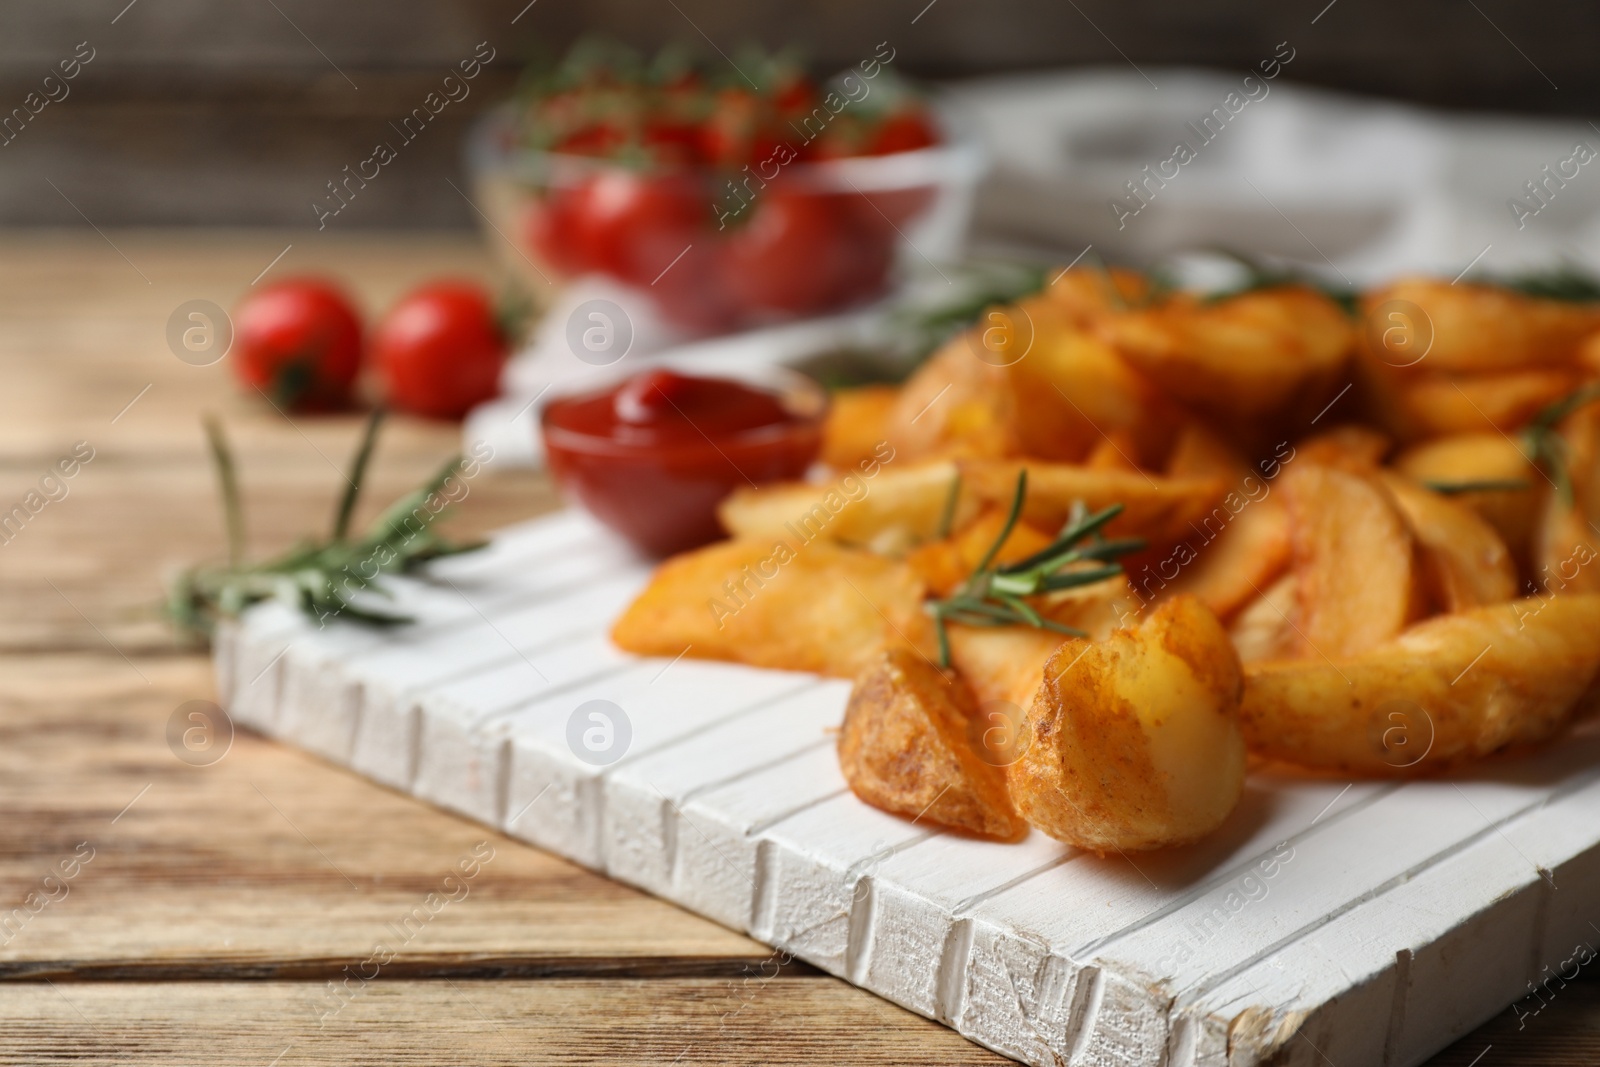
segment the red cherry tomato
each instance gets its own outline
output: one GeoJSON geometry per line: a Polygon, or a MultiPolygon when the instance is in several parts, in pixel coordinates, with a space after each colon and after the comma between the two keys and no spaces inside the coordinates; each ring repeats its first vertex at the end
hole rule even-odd
{"type": "Polygon", "coordinates": [[[727,239],[727,284],[742,303],[754,308],[796,313],[821,311],[836,301],[839,278],[847,271],[851,240],[847,217],[841,212],[838,197],[773,185],[762,191],[750,207],[754,217],[727,239]]]}
{"type": "Polygon", "coordinates": [[[926,114],[920,110],[908,110],[896,113],[887,118],[878,128],[867,147],[866,154],[878,155],[917,150],[939,143],[939,135],[926,114]]]}
{"type": "Polygon", "coordinates": [[[590,177],[576,190],[572,206],[572,229],[579,255],[593,268],[639,285],[648,285],[688,247],[710,219],[710,207],[691,178],[676,174],[644,175],[621,169],[606,169],[590,177]]]}
{"type": "Polygon", "coordinates": [[[575,221],[576,212],[573,192],[559,188],[550,191],[545,197],[528,202],[524,224],[524,234],[529,247],[543,264],[566,276],[581,274],[590,267],[577,236],[575,221]]]}
{"type": "Polygon", "coordinates": [[[470,282],[446,280],[430,283],[406,296],[388,312],[373,335],[373,356],[387,402],[397,409],[434,418],[460,419],[471,407],[497,394],[501,367],[510,347],[495,317],[490,299],[480,286],[470,282]]]}
{"type": "Polygon", "coordinates": [[[311,277],[282,281],[248,293],[234,311],[236,372],[242,383],[260,389],[277,405],[289,410],[330,410],[346,407],[359,369],[362,345],[362,327],[358,315],[343,291],[331,282],[311,277]]]}

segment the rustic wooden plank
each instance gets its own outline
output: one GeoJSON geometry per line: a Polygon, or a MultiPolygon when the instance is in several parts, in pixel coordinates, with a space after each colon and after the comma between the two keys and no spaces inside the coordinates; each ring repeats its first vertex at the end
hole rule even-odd
{"type": "Polygon", "coordinates": [[[121,658],[74,656],[4,657],[0,667],[0,975],[88,973],[331,973],[368,952],[432,893],[461,896],[432,919],[396,962],[411,967],[486,973],[689,968],[731,966],[768,955],[763,947],[673,907],[242,731],[221,761],[203,768],[184,764],[169,750],[165,730],[178,704],[212,696],[205,662],[195,657],[121,658]],[[495,853],[464,890],[443,883],[481,841],[495,853]],[[94,855],[61,890],[41,881],[86,841],[94,855]],[[30,894],[60,895],[7,934],[3,922],[30,894]]]}
{"type": "Polygon", "coordinates": [[[726,1064],[997,1065],[1006,1061],[929,1022],[831,979],[772,978],[770,966],[733,979],[650,981],[410,981],[388,977],[380,966],[371,982],[352,977],[342,998],[321,985],[276,982],[140,983],[29,983],[0,990],[0,1064],[253,1064],[289,1067],[356,1062],[394,1064],[726,1064]]]}

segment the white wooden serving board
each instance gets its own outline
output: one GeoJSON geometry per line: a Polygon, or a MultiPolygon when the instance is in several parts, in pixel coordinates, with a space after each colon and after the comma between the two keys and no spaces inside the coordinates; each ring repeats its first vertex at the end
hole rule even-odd
{"type": "Polygon", "coordinates": [[[1255,776],[1227,825],[1198,847],[1105,860],[1035,834],[1019,845],[975,841],[880,812],[856,800],[840,778],[830,730],[842,718],[847,683],[696,660],[645,660],[615,650],[604,636],[611,620],[647,578],[648,569],[587,518],[569,512],[505,530],[486,551],[437,563],[426,580],[395,579],[396,604],[419,621],[386,633],[334,622],[322,630],[290,610],[265,604],[217,638],[218,690],[236,721],[687,907],[949,1026],[983,1045],[1032,1065],[1413,1065],[1524,995],[1584,943],[1600,943],[1600,732],[1585,729],[1532,756],[1483,766],[1453,778],[1403,783],[1255,776]],[[625,753],[605,767],[580,758],[568,741],[568,719],[588,700],[613,701],[632,726],[625,753]]]}

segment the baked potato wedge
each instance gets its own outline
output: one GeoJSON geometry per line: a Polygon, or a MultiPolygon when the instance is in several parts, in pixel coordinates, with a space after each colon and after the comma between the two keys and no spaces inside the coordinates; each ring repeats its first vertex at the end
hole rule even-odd
{"type": "Polygon", "coordinates": [[[1014,495],[1020,469],[1027,468],[1028,490],[1022,517],[1040,529],[1059,529],[1068,519],[1076,502],[1094,512],[1120,502],[1125,508],[1105,531],[1112,537],[1142,537],[1154,547],[1170,546],[1193,535],[1193,524],[1201,521],[1226,493],[1227,483],[1217,478],[1165,478],[1134,471],[1094,469],[1078,465],[1008,461],[968,461],[960,464],[964,490],[985,503],[1006,508],[1014,495]]]}
{"type": "Polygon", "coordinates": [[[1100,335],[1169,396],[1218,416],[1258,417],[1321,395],[1343,369],[1356,337],[1354,326],[1343,310],[1327,296],[1302,286],[1282,286],[1209,301],[1186,294],[1173,295],[1157,305],[1107,317],[1099,326],[1100,335]]]}
{"type": "Polygon", "coordinates": [[[1318,658],[1247,665],[1240,720],[1252,752],[1304,766],[1355,774],[1412,775],[1427,773],[1500,750],[1508,745],[1547,738],[1594,698],[1600,656],[1600,594],[1524,599],[1428,619],[1379,647],[1333,663],[1318,658]]]}
{"type": "Polygon", "coordinates": [[[649,584],[615,623],[610,637],[619,648],[644,655],[729,660],[767,668],[802,671],[853,679],[886,647],[910,648],[931,655],[936,647],[931,622],[922,607],[925,589],[913,570],[903,562],[821,541],[796,546],[784,541],[743,539],[722,542],[674,557],[658,567],[649,584]]]}
{"type": "Polygon", "coordinates": [[[1578,376],[1563,370],[1533,370],[1469,376],[1425,375],[1400,387],[1396,401],[1402,419],[1412,428],[1412,436],[1422,438],[1490,430],[1512,432],[1524,425],[1540,410],[1571,392],[1578,385],[1578,376]]]}
{"type": "Polygon", "coordinates": [[[1306,650],[1295,621],[1299,611],[1298,581],[1294,573],[1288,573],[1261,591],[1240,610],[1229,627],[1229,635],[1243,664],[1299,658],[1306,650]]]}
{"type": "Polygon", "coordinates": [[[900,390],[893,385],[870,385],[854,388],[836,390],[831,394],[829,408],[823,430],[823,444],[819,460],[835,471],[853,471],[861,464],[879,458],[876,453],[887,438],[889,416],[898,399],[900,390]]]}
{"type": "MultiPolygon", "coordinates": [[[[819,540],[871,548],[895,556],[939,536],[959,470],[952,462],[937,462],[901,465],[886,460],[825,484],[798,482],[759,487],[741,487],[724,500],[718,510],[719,519],[734,538],[766,540],[780,539],[796,544],[819,540]]],[[[950,516],[953,530],[969,524],[981,511],[978,497],[963,489],[950,516]]]]}
{"type": "Polygon", "coordinates": [[[1517,561],[1527,568],[1540,510],[1540,496],[1549,483],[1528,459],[1518,444],[1502,433],[1491,431],[1445,436],[1413,446],[1396,458],[1393,468],[1425,486],[1451,487],[1450,499],[1475,511],[1495,528],[1517,561]],[[1457,488],[1476,484],[1500,487],[1457,492],[1457,488]]]}
{"type": "Polygon", "coordinates": [[[1237,802],[1245,780],[1245,749],[1236,716],[1241,682],[1239,659],[1217,619],[1193,597],[1178,597],[1159,606],[1137,629],[1116,631],[1102,642],[1068,639],[1051,655],[1027,717],[1030,740],[1020,759],[1006,769],[1012,797],[1024,819],[1050,836],[1096,852],[1146,850],[1195,841],[1220,825],[1237,802]]]}
{"type": "Polygon", "coordinates": [[[1504,542],[1492,526],[1466,506],[1425,488],[1408,478],[1390,471],[1378,476],[1403,515],[1416,540],[1425,581],[1434,604],[1448,613],[1514,600],[1520,591],[1516,566],[1504,542]]]}
{"type": "Polygon", "coordinates": [[[855,680],[838,740],[839,762],[845,778],[855,795],[873,806],[923,822],[1005,840],[1015,840],[1027,832],[1027,825],[1013,808],[999,761],[982,747],[987,732],[977,704],[961,680],[941,672],[917,653],[901,648],[880,651],[855,680]]]}
{"type": "Polygon", "coordinates": [[[1226,622],[1283,573],[1291,559],[1290,525],[1288,511],[1277,497],[1269,496],[1245,505],[1214,533],[1209,517],[1200,528],[1203,532],[1187,543],[1193,557],[1181,566],[1167,591],[1193,595],[1226,622]]]}
{"type": "Polygon", "coordinates": [[[1308,654],[1335,659],[1359,653],[1389,640],[1422,614],[1426,607],[1415,539],[1389,492],[1374,478],[1296,460],[1281,477],[1282,496],[1289,513],[1293,566],[1298,582],[1299,607],[1297,624],[1308,654]]]}
{"type": "Polygon", "coordinates": [[[1456,373],[1496,373],[1573,363],[1583,341],[1600,327],[1600,305],[1533,297],[1499,286],[1414,277],[1401,279],[1367,293],[1362,300],[1364,334],[1379,341],[1396,328],[1405,333],[1404,344],[1410,346],[1414,333],[1422,353],[1409,348],[1389,355],[1389,363],[1456,373]]]}

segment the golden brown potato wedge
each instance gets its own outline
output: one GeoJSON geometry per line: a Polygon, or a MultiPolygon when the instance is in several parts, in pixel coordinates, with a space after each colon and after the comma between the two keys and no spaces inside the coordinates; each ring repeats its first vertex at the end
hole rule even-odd
{"type": "Polygon", "coordinates": [[[973,355],[969,333],[963,333],[934,353],[906,382],[889,414],[885,434],[893,442],[903,462],[914,462],[968,456],[991,458],[1015,455],[1021,451],[1015,408],[1006,367],[986,363],[973,355]]]}
{"type": "Polygon", "coordinates": [[[1154,547],[1169,546],[1193,534],[1193,528],[1225,494],[1226,484],[1219,479],[1171,479],[1138,472],[1092,469],[1077,465],[1007,461],[965,461],[961,466],[964,487],[981,501],[1008,507],[1015,493],[1018,472],[1026,466],[1029,484],[1022,517],[1042,529],[1061,529],[1077,501],[1093,512],[1120,502],[1125,509],[1106,531],[1116,537],[1142,536],[1154,547]]]}
{"type": "Polygon", "coordinates": [[[1567,504],[1555,491],[1546,494],[1538,531],[1535,539],[1534,580],[1537,587],[1551,593],[1600,593],[1600,534],[1587,519],[1579,506],[1567,504]]]}
{"type": "Polygon", "coordinates": [[[1356,337],[1353,325],[1342,309],[1327,297],[1306,287],[1287,286],[1250,292],[1217,301],[1205,301],[1186,294],[1175,295],[1156,305],[1107,317],[1099,327],[1101,336],[1168,395],[1213,413],[1234,416],[1260,416],[1325,390],[1344,366],[1356,337]]]}
{"type": "Polygon", "coordinates": [[[948,630],[952,666],[970,687],[980,706],[1008,705],[1024,713],[1040,683],[1045,662],[1067,637],[1051,631],[1022,626],[980,627],[950,624],[948,630]]]}
{"type": "Polygon", "coordinates": [[[1451,499],[1474,510],[1496,529],[1514,556],[1524,567],[1528,567],[1542,492],[1548,483],[1529,461],[1517,443],[1502,433],[1490,431],[1441,437],[1412,447],[1396,458],[1395,469],[1425,485],[1458,486],[1476,483],[1523,483],[1523,487],[1452,492],[1451,499]]]}
{"type": "Polygon", "coordinates": [[[884,433],[908,459],[956,458],[994,458],[1025,454],[1063,462],[1080,461],[1109,434],[1124,434],[1136,445],[1129,453],[1134,463],[1151,463],[1167,449],[1177,418],[1159,392],[1103,341],[1084,331],[1056,304],[1039,296],[1010,308],[992,309],[987,313],[1005,326],[981,324],[951,340],[910,378],[891,411],[884,433]],[[982,340],[995,330],[1020,347],[1016,353],[988,351],[982,340]]]}
{"type": "MultiPolygon", "coordinates": [[[[791,483],[735,490],[718,508],[722,525],[736,538],[784,539],[796,544],[822,540],[867,547],[888,554],[899,554],[938,536],[958,469],[950,462],[903,464],[896,458],[828,483],[791,483]]],[[[971,492],[961,492],[951,526],[957,529],[971,522],[979,512],[979,502],[971,492]]]]}
{"type": "Polygon", "coordinates": [[[1219,826],[1237,802],[1243,787],[1246,753],[1236,717],[1241,678],[1238,657],[1217,619],[1193,598],[1178,597],[1160,606],[1135,630],[1119,630],[1100,643],[1070,638],[1051,655],[1027,718],[1031,738],[1020,759],[1007,769],[1011,795],[1024,819],[1051,836],[1097,852],[1146,850],[1194,841],[1219,826]]]}
{"type": "Polygon", "coordinates": [[[945,675],[919,655],[903,648],[882,651],[855,680],[838,741],[840,767],[855,796],[874,806],[925,823],[950,827],[989,837],[1015,841],[1028,829],[1010,801],[1003,770],[982,745],[984,726],[972,696],[960,680],[945,675]]]}
{"type": "Polygon", "coordinates": [[[1404,278],[1368,293],[1362,299],[1364,333],[1380,345],[1387,334],[1400,346],[1393,352],[1382,352],[1391,364],[1414,366],[1457,373],[1503,372],[1571,363],[1584,339],[1600,327],[1600,306],[1527,296],[1499,286],[1449,282],[1428,278],[1404,278]],[[1411,347],[1413,342],[1423,345],[1425,356],[1411,347]]]}
{"type": "Polygon", "coordinates": [[[1304,644],[1294,621],[1299,612],[1298,581],[1294,573],[1285,575],[1263,590],[1238,612],[1229,629],[1229,635],[1243,664],[1300,658],[1305,653],[1304,644]]]}
{"type": "Polygon", "coordinates": [[[1088,326],[1107,315],[1144,303],[1149,297],[1151,286],[1149,279],[1137,272],[1119,267],[1106,268],[1087,266],[1071,268],[1057,273],[1039,295],[1041,299],[1056,305],[1077,325],[1088,326]]]}
{"type": "Polygon", "coordinates": [[[1564,370],[1534,370],[1470,376],[1426,375],[1401,387],[1396,400],[1401,414],[1419,438],[1492,430],[1512,433],[1530,420],[1540,410],[1571,392],[1577,386],[1577,376],[1564,370]]]}
{"type": "Polygon", "coordinates": [[[1213,429],[1200,421],[1189,421],[1184,424],[1177,434],[1165,468],[1166,476],[1173,479],[1194,478],[1219,478],[1231,484],[1238,483],[1255,473],[1245,455],[1213,429]]]}
{"type": "Polygon", "coordinates": [[[1168,589],[1171,594],[1186,593],[1194,596],[1226,622],[1276,580],[1289,565],[1291,554],[1289,514],[1278,498],[1269,496],[1243,507],[1220,526],[1209,517],[1200,525],[1200,533],[1185,544],[1193,555],[1173,557],[1180,570],[1168,589]]]}
{"type": "Polygon", "coordinates": [[[1382,646],[1332,664],[1317,657],[1247,666],[1240,720],[1252,752],[1309,767],[1372,775],[1416,775],[1492,753],[1510,744],[1535,741],[1552,735],[1579,709],[1593,701],[1600,662],[1600,595],[1560,595],[1545,599],[1531,598],[1428,619],[1382,646]]]}
{"type": "Polygon", "coordinates": [[[1416,540],[1425,579],[1433,602],[1446,612],[1456,612],[1515,599],[1519,592],[1519,578],[1508,548],[1493,527],[1466,506],[1425,488],[1405,476],[1385,471],[1379,477],[1401,511],[1416,540]]]}
{"type": "Polygon", "coordinates": [[[880,458],[876,453],[887,439],[888,419],[900,395],[897,386],[871,385],[833,391],[824,430],[820,462],[837,471],[855,471],[861,463],[880,458]]]}
{"type": "Polygon", "coordinates": [[[1102,339],[1069,324],[1040,326],[1028,355],[1007,369],[1007,379],[1012,398],[1019,452],[1030,456],[1064,462],[1084,461],[1095,450],[1119,452],[1124,465],[1154,467],[1169,449],[1181,416],[1160,391],[1102,339]]]}
{"type": "Polygon", "coordinates": [[[885,647],[909,647],[931,655],[935,646],[931,623],[922,606],[925,591],[920,580],[906,563],[820,541],[799,545],[783,540],[732,540],[673,557],[659,567],[646,588],[615,623],[611,635],[617,646],[638,654],[731,660],[758,666],[853,678],[885,647]]]}
{"type": "Polygon", "coordinates": [[[1389,640],[1422,614],[1425,604],[1414,539],[1391,496],[1375,479],[1298,460],[1287,468],[1281,480],[1283,497],[1290,517],[1290,531],[1300,607],[1297,624],[1309,652],[1335,659],[1359,653],[1389,640]]]}
{"type": "Polygon", "coordinates": [[[1388,435],[1374,428],[1360,425],[1341,425],[1305,438],[1295,443],[1295,459],[1317,465],[1365,474],[1377,470],[1393,447],[1393,441],[1388,435]]]}
{"type": "Polygon", "coordinates": [[[1600,592],[1600,406],[1589,405],[1569,416],[1559,426],[1562,460],[1571,488],[1571,498],[1553,489],[1546,494],[1535,542],[1534,579],[1539,588],[1554,592],[1600,592]]]}

